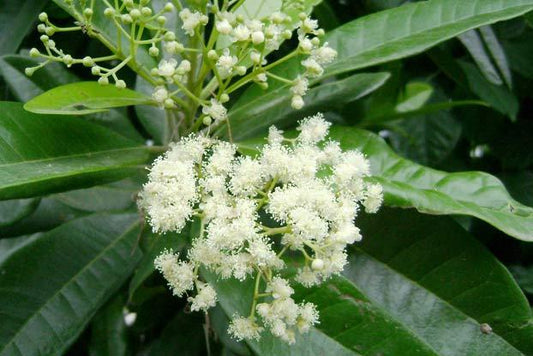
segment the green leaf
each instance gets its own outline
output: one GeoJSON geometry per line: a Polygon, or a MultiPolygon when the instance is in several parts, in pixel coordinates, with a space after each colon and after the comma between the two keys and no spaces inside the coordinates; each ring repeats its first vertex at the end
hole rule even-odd
{"type": "Polygon", "coordinates": [[[532,339],[515,340],[513,334],[530,323],[532,315],[527,302],[509,273],[482,245],[450,219],[417,214],[410,211],[386,209],[376,217],[368,215],[360,217],[358,222],[364,238],[344,274],[351,280],[376,304],[384,309],[419,335],[425,335],[433,348],[447,354],[450,346],[455,350],[449,354],[462,354],[505,355],[517,353],[496,335],[502,336],[526,354],[531,354],[533,345],[532,339]],[[494,332],[488,335],[480,331],[480,323],[488,323],[494,332]]]}
{"type": "MultiPolygon", "coordinates": [[[[77,82],[81,80],[64,66],[57,63],[50,63],[29,77],[25,75],[24,71],[26,67],[32,67],[38,65],[39,61],[35,59],[23,56],[15,55],[5,56],[0,58],[0,72],[10,89],[15,98],[19,101],[26,102],[46,91],[65,84],[77,82]]],[[[138,141],[143,139],[135,128],[126,114],[118,109],[113,109],[108,111],[95,113],[84,117],[85,119],[109,128],[127,137],[138,141]]]]}
{"type": "Polygon", "coordinates": [[[78,190],[75,190],[55,195],[54,198],[66,205],[75,209],[89,212],[125,210],[133,206],[136,191],[140,190],[139,186],[137,190],[132,190],[111,185],[107,185],[105,186],[101,186],[78,190]]]}
{"type": "Polygon", "coordinates": [[[42,233],[35,233],[37,234],[27,235],[6,239],[0,239],[0,265],[11,255],[18,250],[31,243],[42,236],[42,233]]]}
{"type": "Polygon", "coordinates": [[[423,82],[419,82],[415,81],[413,82],[407,83],[406,87],[401,99],[400,99],[395,108],[395,111],[401,113],[405,112],[412,111],[419,109],[429,100],[433,93],[433,87],[429,83],[423,82]]]}
{"type": "MultiPolygon", "coordinates": [[[[522,355],[515,347],[528,354],[533,343],[529,338],[514,338],[513,334],[532,320],[528,303],[507,270],[475,239],[449,218],[426,216],[410,211],[388,209],[377,215],[359,216],[358,221],[364,237],[362,243],[357,245],[343,276],[332,278],[320,286],[308,289],[296,285],[296,300],[316,303],[320,314],[320,323],[307,334],[298,337],[295,345],[288,346],[265,332],[259,342],[247,342],[254,352],[261,355],[307,354],[311,349],[318,354],[377,355],[522,355]],[[481,323],[488,323],[494,330],[487,335],[481,331],[481,323]],[[512,339],[513,347],[506,338],[512,339]]],[[[233,280],[221,281],[208,272],[204,275],[216,286],[220,304],[227,316],[235,314],[248,315],[253,287],[251,277],[243,283],[233,280]]]]}
{"type": "Polygon", "coordinates": [[[367,155],[370,161],[374,180],[382,184],[385,192],[385,201],[387,205],[407,208],[413,207],[422,212],[432,214],[454,214],[474,216],[485,221],[513,237],[527,241],[533,241],[533,208],[525,206],[512,199],[500,181],[493,176],[482,172],[470,172],[448,173],[428,168],[409,161],[395,154],[382,139],[370,132],[354,128],[333,126],[331,132],[330,137],[339,141],[344,149],[358,149],[367,155]]]}
{"type": "Polygon", "coordinates": [[[2,319],[0,326],[0,355],[61,354],[79,335],[97,310],[116,289],[123,283],[140,257],[136,245],[139,232],[139,223],[137,214],[121,215],[94,215],[69,222],[45,234],[40,238],[18,250],[0,264],[0,286],[0,312],[2,319]]]}
{"type": "Polygon", "coordinates": [[[521,288],[528,294],[533,295],[533,266],[526,267],[522,266],[510,266],[510,270],[516,279],[521,288]]]}
{"type": "Polygon", "coordinates": [[[91,336],[89,348],[89,356],[121,356],[128,355],[127,327],[124,321],[124,308],[126,304],[125,298],[121,293],[114,297],[101,309],[96,314],[91,323],[91,336]]]}
{"type": "Polygon", "coordinates": [[[470,30],[458,36],[458,38],[468,51],[476,63],[479,69],[487,81],[495,85],[501,85],[503,82],[489,55],[485,49],[484,44],[477,30],[470,30]]]}
{"type": "Polygon", "coordinates": [[[46,91],[58,86],[79,81],[79,80],[71,71],[67,70],[65,66],[58,63],[51,63],[37,71],[30,77],[26,76],[24,72],[24,68],[37,66],[40,62],[36,59],[19,55],[8,55],[0,58],[0,73],[9,87],[14,96],[20,101],[25,102],[46,91]]]}
{"type": "MultiPolygon", "coordinates": [[[[305,97],[306,105],[301,111],[292,110],[290,103],[292,95],[287,87],[280,88],[246,102],[240,105],[234,105],[228,115],[234,139],[239,140],[252,137],[263,132],[273,124],[280,123],[285,127],[304,117],[309,114],[315,114],[319,109],[323,110],[329,107],[341,106],[346,103],[362,97],[372,92],[384,84],[390,76],[389,73],[361,73],[341,80],[323,84],[311,89],[305,97]]],[[[219,129],[218,133],[224,135],[226,131],[225,127],[219,129]]]]}
{"type": "Polygon", "coordinates": [[[31,112],[45,114],[80,115],[105,111],[110,108],[137,105],[148,104],[152,102],[151,98],[137,92],[127,89],[119,89],[112,85],[101,85],[96,82],[78,82],[57,87],[46,92],[30,100],[24,105],[24,109],[31,112]]]}
{"type": "Polygon", "coordinates": [[[330,46],[338,51],[338,59],[327,68],[325,75],[329,76],[357,69],[364,68],[421,53],[429,48],[474,28],[519,16],[533,9],[533,0],[473,0],[469,1],[459,0],[429,0],[431,1],[418,2],[383,11],[354,20],[330,32],[327,37],[330,46]]]}
{"type": "Polygon", "coordinates": [[[499,177],[505,184],[507,188],[513,197],[522,203],[529,206],[533,206],[533,171],[522,171],[520,172],[511,172],[499,175],[499,177]]]}
{"type": "Polygon", "coordinates": [[[21,2],[17,0],[3,0],[0,4],[0,31],[3,35],[0,38],[0,55],[15,52],[22,42],[25,36],[33,26],[37,19],[38,14],[43,10],[48,0],[30,0],[21,2]]]}
{"type": "Polygon", "coordinates": [[[391,143],[395,150],[403,156],[425,165],[436,165],[449,155],[456,145],[461,135],[461,124],[447,111],[441,111],[428,115],[422,115],[389,125],[393,131],[391,134],[391,143]]]}
{"type": "Polygon", "coordinates": [[[199,313],[193,313],[188,315],[180,311],[165,327],[159,337],[153,342],[147,355],[150,356],[157,356],[178,355],[182,356],[206,355],[204,333],[202,325],[203,321],[199,313]]]}
{"type": "MultiPolygon", "coordinates": [[[[308,333],[299,338],[297,343],[290,346],[276,338],[267,332],[262,334],[262,337],[259,342],[253,341],[247,343],[256,354],[265,356],[270,355],[274,356],[283,355],[292,356],[305,355],[312,349],[313,354],[322,355],[349,356],[359,355],[348,349],[334,340],[321,333],[316,329],[312,328],[308,333]]],[[[223,281],[217,278],[217,276],[208,272],[204,272],[203,274],[207,281],[215,287],[220,305],[228,317],[238,314],[242,316],[249,314],[249,310],[253,293],[253,281],[249,278],[243,282],[232,279],[223,281]]]]}
{"type": "Polygon", "coordinates": [[[148,161],[148,152],[146,147],[135,146],[134,142],[124,138],[106,129],[77,118],[64,116],[38,115],[26,112],[19,103],[0,102],[0,110],[3,114],[0,118],[0,199],[24,198],[73,189],[77,189],[120,179],[139,171],[139,165],[148,161]]]}
{"type": "Polygon", "coordinates": [[[512,76],[506,54],[501,44],[493,30],[491,26],[484,26],[479,29],[480,33],[488,50],[493,58],[494,62],[498,69],[500,74],[508,87],[512,89],[512,76]]]}
{"type": "Polygon", "coordinates": [[[266,17],[275,12],[280,10],[282,6],[282,0],[247,0],[236,10],[235,14],[244,16],[245,19],[258,19],[266,17]]]}
{"type": "Polygon", "coordinates": [[[474,94],[491,105],[494,109],[507,116],[512,120],[515,121],[519,108],[519,102],[515,95],[509,91],[506,87],[495,85],[487,81],[478,69],[473,64],[459,60],[459,64],[466,76],[470,88],[474,94]]]}
{"type": "Polygon", "coordinates": [[[13,224],[32,213],[37,207],[39,203],[39,199],[21,199],[15,200],[0,201],[0,227],[12,225],[13,224]]]}

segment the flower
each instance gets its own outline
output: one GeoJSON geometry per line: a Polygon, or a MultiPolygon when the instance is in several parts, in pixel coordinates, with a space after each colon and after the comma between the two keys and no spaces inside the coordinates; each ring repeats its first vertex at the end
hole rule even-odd
{"type": "MultiPolygon", "coordinates": [[[[261,331],[266,330],[287,343],[294,343],[298,334],[306,332],[318,322],[318,311],[312,303],[297,304],[292,298],[294,292],[293,283],[299,283],[306,287],[319,284],[342,271],[347,262],[346,246],[360,240],[361,234],[355,223],[359,207],[363,206],[368,212],[376,212],[382,202],[383,192],[379,184],[365,182],[370,173],[370,164],[363,154],[355,150],[343,152],[338,143],[331,141],[325,142],[331,124],[320,114],[300,120],[297,138],[286,139],[281,130],[270,128],[268,142],[255,156],[239,156],[235,144],[193,135],[173,145],[170,151],[155,161],[141,195],[140,205],[146,212],[153,229],[158,232],[179,231],[194,217],[201,225],[185,260],[179,260],[177,255],[165,250],[156,260],[156,267],[164,276],[175,295],[191,294],[188,298],[192,311],[206,311],[217,303],[215,287],[202,281],[198,273],[199,268],[206,269],[221,279],[233,278],[242,281],[252,276],[256,279],[254,295],[255,311],[248,317],[235,316],[230,324],[229,333],[237,339],[259,339],[261,331]],[[294,278],[285,278],[286,266],[298,263],[293,261],[289,264],[284,255],[290,249],[292,256],[300,254],[303,261],[294,278]]],[[[203,107],[204,114],[219,120],[226,116],[225,108],[213,98],[211,104],[203,107]]]]}

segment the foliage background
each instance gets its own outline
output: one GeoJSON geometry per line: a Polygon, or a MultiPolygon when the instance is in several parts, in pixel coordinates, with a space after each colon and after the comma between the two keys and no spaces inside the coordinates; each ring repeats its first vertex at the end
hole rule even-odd
{"type": "MultiPolygon", "coordinates": [[[[368,154],[377,180],[385,186],[387,207],[376,216],[361,216],[359,222],[365,239],[353,248],[351,262],[345,274],[318,288],[298,291],[298,297],[318,304],[322,323],[291,348],[266,337],[261,343],[235,343],[224,333],[228,317],[246,305],[242,284],[217,282],[221,305],[208,316],[209,349],[213,354],[236,355],[324,354],[495,355],[533,354],[533,327],[530,301],[533,294],[533,209],[533,146],[532,133],[533,65],[533,0],[478,1],[432,0],[412,5],[407,1],[370,0],[354,2],[329,0],[316,3],[313,14],[328,32],[330,45],[339,51],[339,60],[327,70],[327,78],[313,88],[306,100],[310,103],[301,113],[289,110],[287,88],[271,88],[267,94],[252,86],[234,101],[230,113],[234,137],[245,151],[272,123],[289,129],[304,115],[321,110],[336,125],[331,134],[346,148],[358,148],[368,154]]],[[[56,86],[92,79],[88,70],[51,65],[27,78],[23,69],[35,61],[27,56],[28,49],[39,44],[35,23],[42,9],[58,23],[70,24],[72,20],[55,2],[5,0],[0,7],[0,86],[2,102],[0,106],[0,282],[0,355],[31,354],[113,355],[134,354],[206,354],[203,315],[188,313],[186,303],[170,295],[161,277],[153,272],[153,257],[166,246],[181,250],[192,232],[177,236],[154,236],[142,222],[135,205],[135,195],[145,178],[145,166],[159,151],[168,135],[161,110],[148,106],[128,106],[82,116],[37,115],[24,111],[21,104],[56,86]],[[136,313],[136,322],[129,327],[124,324],[124,314],[136,313]],[[156,143],[151,148],[144,145],[147,139],[156,143]]],[[[79,57],[105,53],[102,46],[90,38],[62,35],[62,46],[79,57]]],[[[129,87],[146,92],[146,85],[131,71],[124,75],[129,87]]],[[[279,70],[291,72],[290,64],[279,70]]],[[[76,98],[75,89],[67,96],[76,98]]]]}

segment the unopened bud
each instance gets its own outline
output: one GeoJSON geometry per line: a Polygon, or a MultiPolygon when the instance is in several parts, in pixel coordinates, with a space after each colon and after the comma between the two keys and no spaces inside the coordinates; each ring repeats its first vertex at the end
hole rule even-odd
{"type": "Polygon", "coordinates": [[[85,8],[83,12],[83,13],[86,18],[90,18],[93,14],[93,10],[90,8],[85,8]]]}
{"type": "Polygon", "coordinates": [[[141,12],[137,9],[133,9],[129,12],[129,16],[130,15],[132,19],[137,19],[141,17],[141,12]]]}
{"type": "Polygon", "coordinates": [[[312,262],[311,267],[313,270],[318,271],[322,270],[324,267],[324,261],[321,259],[314,259],[312,262]]]}
{"type": "Polygon", "coordinates": [[[106,77],[100,77],[98,80],[98,84],[103,85],[108,85],[109,83],[109,79],[106,77]]]}
{"type": "Polygon", "coordinates": [[[29,53],[30,56],[33,57],[38,57],[40,53],[38,49],[36,48],[32,48],[29,53]]]}
{"type": "Polygon", "coordinates": [[[126,88],[126,84],[124,80],[117,80],[115,84],[115,85],[118,89],[122,89],[126,88]]]}
{"type": "Polygon", "coordinates": [[[164,7],[164,11],[166,12],[170,12],[174,10],[174,5],[172,4],[173,3],[167,2],[164,7]]]}
{"type": "Polygon", "coordinates": [[[116,11],[112,8],[106,8],[104,11],[104,16],[109,17],[110,17],[114,16],[115,12],[116,11]]]}
{"type": "Polygon", "coordinates": [[[48,20],[48,16],[46,12],[41,12],[38,17],[41,22],[44,22],[48,20]]]}
{"type": "Polygon", "coordinates": [[[230,98],[228,94],[224,93],[220,96],[220,100],[219,100],[221,104],[228,102],[230,98]]]}
{"type": "Polygon", "coordinates": [[[209,116],[205,116],[202,121],[204,125],[208,126],[212,124],[212,118],[209,116]]]}
{"type": "Polygon", "coordinates": [[[156,47],[150,47],[149,50],[149,55],[153,57],[157,57],[159,54],[159,49],[156,47]]]}
{"type": "Polygon", "coordinates": [[[83,58],[82,63],[85,67],[90,67],[94,66],[95,63],[91,56],[87,56],[83,58]]]}

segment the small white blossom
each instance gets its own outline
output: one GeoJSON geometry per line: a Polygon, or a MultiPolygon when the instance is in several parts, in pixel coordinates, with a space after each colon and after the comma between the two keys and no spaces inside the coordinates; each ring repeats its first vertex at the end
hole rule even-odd
{"type": "Polygon", "coordinates": [[[215,124],[225,120],[227,117],[227,109],[219,102],[215,99],[211,99],[210,104],[209,106],[204,106],[202,109],[203,114],[204,114],[210,117],[215,120],[215,124]]]}
{"type": "Polygon", "coordinates": [[[263,328],[258,326],[255,321],[249,318],[238,317],[234,317],[231,322],[228,329],[228,333],[234,337],[239,341],[244,340],[258,340],[263,329],[263,328]]]}
{"type": "Polygon", "coordinates": [[[188,300],[191,304],[191,311],[206,311],[210,308],[216,306],[217,296],[216,292],[212,286],[208,284],[199,282],[198,285],[198,292],[195,297],[189,297],[188,300]]]}
{"type": "Polygon", "coordinates": [[[192,12],[187,8],[185,8],[179,12],[179,16],[183,22],[182,29],[190,36],[194,36],[196,28],[201,25],[206,25],[208,21],[208,17],[196,11],[192,12]]]}
{"type": "Polygon", "coordinates": [[[216,64],[218,70],[220,75],[224,78],[228,77],[229,76],[233,73],[234,68],[238,61],[237,57],[230,54],[228,50],[225,50],[222,56],[220,56],[216,64]]]}

